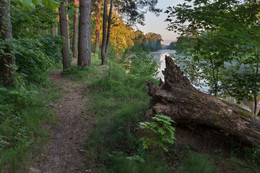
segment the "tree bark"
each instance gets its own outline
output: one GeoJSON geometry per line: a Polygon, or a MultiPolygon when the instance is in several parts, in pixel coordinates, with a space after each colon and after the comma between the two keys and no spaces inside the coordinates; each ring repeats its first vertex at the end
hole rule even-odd
{"type": "MultiPolygon", "coordinates": [[[[60,8],[60,31],[61,35],[64,39],[64,44],[62,48],[62,54],[63,66],[63,70],[64,70],[70,67],[71,64],[70,59],[69,49],[68,36],[68,23],[66,15],[66,7],[62,4],[64,3],[61,3],[60,8]]],[[[68,1],[66,0],[63,2],[65,3],[68,1]]]]}
{"type": "Polygon", "coordinates": [[[106,64],[106,56],[107,58],[106,52],[107,32],[107,0],[104,0],[104,5],[103,20],[103,30],[102,41],[101,54],[101,58],[102,60],[101,65],[102,65],[106,64]]]}
{"type": "MultiPolygon", "coordinates": [[[[52,37],[54,37],[58,35],[58,26],[55,24],[54,23],[52,30],[51,28],[52,37]]],[[[57,8],[54,10],[58,13],[57,14],[59,14],[59,8],[57,8]]],[[[59,15],[58,15],[57,16],[57,21],[59,21],[59,15]]]]}
{"type": "MultiPolygon", "coordinates": [[[[254,114],[257,115],[258,106],[257,93],[255,93],[254,96],[254,114]]],[[[258,75],[259,71],[258,72],[259,64],[260,63],[257,63],[256,70],[255,74],[256,72],[256,77],[258,75]]],[[[257,83],[257,81],[255,81],[255,86],[257,83]]]]}
{"type": "Polygon", "coordinates": [[[149,89],[148,93],[152,98],[150,104],[150,108],[146,115],[148,117],[158,114],[161,114],[169,116],[178,124],[186,126],[191,126],[195,127],[206,126],[224,132],[223,135],[231,136],[245,143],[260,147],[260,120],[256,118],[253,114],[238,106],[219,99],[213,96],[201,92],[194,88],[180,70],[173,62],[172,58],[166,56],[166,68],[163,72],[166,81],[161,83],[159,87],[155,86],[151,81],[146,81],[149,89]]]}
{"type": "Polygon", "coordinates": [[[91,0],[80,0],[80,7],[79,12],[80,10],[79,27],[79,45],[78,64],[80,66],[83,68],[83,67],[91,65],[91,0]]]}
{"type": "Polygon", "coordinates": [[[96,28],[96,32],[95,47],[94,54],[96,55],[98,53],[99,49],[100,31],[101,22],[100,24],[101,16],[101,0],[98,0],[97,16],[96,28]]]}
{"type": "Polygon", "coordinates": [[[106,47],[105,49],[106,53],[106,59],[107,57],[109,44],[110,36],[111,24],[112,20],[112,16],[113,4],[113,0],[111,0],[110,3],[110,10],[108,20],[108,27],[107,32],[106,47]]]}
{"type": "Polygon", "coordinates": [[[110,35],[111,26],[112,18],[113,2],[113,0],[110,1],[110,10],[108,18],[107,15],[107,0],[105,0],[104,6],[103,23],[103,35],[102,48],[101,57],[102,61],[101,65],[102,65],[106,64],[107,60],[108,51],[110,35]]]}
{"type": "MultiPolygon", "coordinates": [[[[76,12],[80,12],[79,11],[77,7],[76,10],[74,13],[74,20],[73,29],[74,33],[73,34],[73,40],[72,47],[73,57],[76,58],[78,57],[78,48],[77,50],[78,46],[78,13],[76,12]]],[[[74,0],[74,4],[78,7],[79,7],[79,0],[74,0]]]]}
{"type": "MultiPolygon", "coordinates": [[[[3,41],[12,40],[12,30],[10,12],[10,0],[0,0],[0,37],[3,41]]],[[[15,70],[12,66],[16,65],[15,64],[15,59],[13,54],[12,54],[10,46],[7,44],[6,43],[6,47],[4,50],[4,55],[1,56],[2,60],[3,72],[4,86],[7,87],[12,86],[14,83],[15,74],[15,70]]]]}

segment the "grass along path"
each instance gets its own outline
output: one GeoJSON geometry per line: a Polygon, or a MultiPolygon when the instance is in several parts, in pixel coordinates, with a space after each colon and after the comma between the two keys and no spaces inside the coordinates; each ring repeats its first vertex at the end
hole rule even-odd
{"type": "Polygon", "coordinates": [[[83,154],[84,151],[82,149],[91,127],[94,121],[89,117],[87,121],[83,116],[85,113],[84,109],[87,104],[87,99],[83,93],[84,82],[76,82],[65,78],[61,75],[61,71],[57,71],[50,76],[50,78],[53,82],[64,90],[64,93],[61,99],[58,100],[53,108],[54,115],[57,120],[57,126],[46,126],[47,131],[51,134],[51,138],[47,144],[44,148],[44,152],[40,154],[38,161],[30,169],[29,173],[72,173],[85,172],[87,168],[86,162],[86,158],[83,154]]]}

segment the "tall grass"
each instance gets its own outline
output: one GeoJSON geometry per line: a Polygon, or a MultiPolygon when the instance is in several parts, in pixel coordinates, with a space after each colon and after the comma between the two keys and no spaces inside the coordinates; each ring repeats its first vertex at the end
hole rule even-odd
{"type": "Polygon", "coordinates": [[[138,122],[145,120],[144,116],[149,107],[150,98],[147,93],[146,80],[153,80],[156,84],[156,80],[152,78],[152,74],[143,76],[126,73],[126,70],[121,65],[111,61],[103,73],[104,75],[100,78],[92,80],[90,84],[87,86],[88,96],[90,99],[88,106],[88,115],[93,115],[98,116],[94,129],[92,132],[86,145],[89,159],[99,159],[101,164],[100,166],[100,172],[120,172],[124,173],[137,172],[149,172],[153,173],[158,172],[165,172],[167,170],[162,162],[158,163],[158,159],[150,159],[151,164],[148,164],[148,153],[143,155],[144,151],[140,152],[142,149],[137,132],[138,122]],[[130,159],[133,155],[142,158],[144,162],[130,159]]]}
{"type": "Polygon", "coordinates": [[[59,98],[59,89],[55,86],[49,81],[45,81],[42,86],[29,85],[27,86],[20,86],[17,88],[10,89],[4,88],[0,88],[0,156],[0,172],[4,170],[7,172],[25,172],[25,161],[31,154],[32,149],[36,144],[38,145],[47,136],[45,132],[41,129],[41,125],[45,122],[51,119],[51,112],[47,104],[51,100],[59,98]]]}
{"type": "Polygon", "coordinates": [[[216,168],[212,162],[209,155],[205,154],[192,153],[186,158],[185,158],[182,164],[179,168],[176,169],[175,173],[215,173],[217,172],[216,168]]]}

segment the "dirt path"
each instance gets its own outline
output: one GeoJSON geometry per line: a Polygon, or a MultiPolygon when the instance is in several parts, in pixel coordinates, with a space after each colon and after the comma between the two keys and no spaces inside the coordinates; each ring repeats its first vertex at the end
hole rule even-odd
{"type": "Polygon", "coordinates": [[[55,118],[57,119],[57,126],[53,126],[47,127],[47,130],[52,136],[50,140],[44,149],[44,153],[42,153],[35,166],[31,167],[29,173],[77,173],[88,172],[87,170],[86,159],[83,154],[83,147],[93,122],[94,121],[90,119],[86,120],[83,115],[85,115],[85,109],[84,109],[87,104],[87,98],[84,97],[83,89],[84,83],[77,82],[71,81],[62,77],[59,71],[50,76],[50,79],[56,84],[61,87],[64,91],[63,97],[57,101],[53,110],[55,114],[55,118]]]}

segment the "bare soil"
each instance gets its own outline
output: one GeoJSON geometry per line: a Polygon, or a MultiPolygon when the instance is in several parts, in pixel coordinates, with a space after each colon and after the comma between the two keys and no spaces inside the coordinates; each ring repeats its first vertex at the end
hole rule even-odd
{"type": "Polygon", "coordinates": [[[56,102],[53,109],[54,115],[57,120],[57,125],[46,125],[47,131],[51,134],[51,138],[46,145],[42,153],[39,153],[39,156],[35,162],[33,166],[30,167],[29,172],[32,173],[76,173],[89,172],[86,157],[84,156],[85,152],[83,149],[87,138],[94,121],[93,117],[87,118],[89,119],[84,118],[85,114],[86,106],[88,101],[86,97],[84,97],[84,82],[79,82],[71,81],[65,78],[61,74],[59,70],[50,76],[50,79],[57,85],[62,88],[64,93],[61,99],[56,102]]]}

